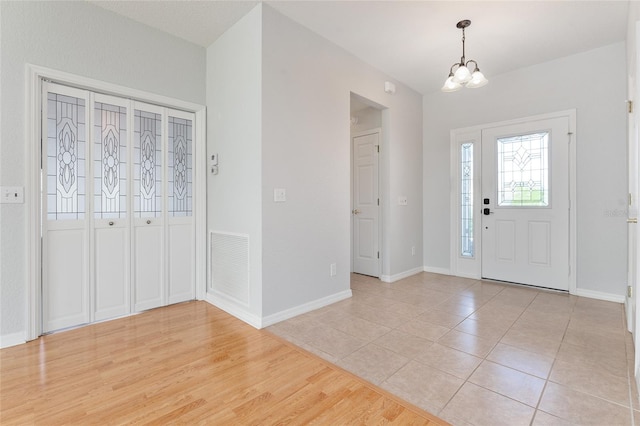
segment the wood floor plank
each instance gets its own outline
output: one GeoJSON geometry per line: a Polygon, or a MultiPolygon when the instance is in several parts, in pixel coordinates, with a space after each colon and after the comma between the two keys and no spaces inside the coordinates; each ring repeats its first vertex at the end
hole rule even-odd
{"type": "Polygon", "coordinates": [[[0,350],[0,421],[1,425],[137,424],[231,424],[235,425],[304,424],[403,424],[442,425],[447,423],[405,402],[335,366],[265,331],[257,330],[205,302],[189,302],[149,311],[141,314],[45,336],[27,344],[0,350]]]}

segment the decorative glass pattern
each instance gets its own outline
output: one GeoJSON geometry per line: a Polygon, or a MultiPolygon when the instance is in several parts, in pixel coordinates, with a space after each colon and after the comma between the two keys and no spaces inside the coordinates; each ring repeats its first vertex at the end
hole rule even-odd
{"type": "Polygon", "coordinates": [[[159,217],[162,212],[162,129],[161,115],[135,109],[134,118],[134,214],[138,217],[159,217]]]}
{"type": "Polygon", "coordinates": [[[463,143],[460,147],[460,174],[461,187],[460,192],[461,198],[460,203],[461,233],[460,231],[461,243],[460,255],[464,257],[474,257],[473,218],[473,207],[474,203],[473,194],[474,190],[473,185],[473,143],[463,143]]]}
{"type": "Polygon", "coordinates": [[[84,99],[61,95],[54,93],[48,93],[47,103],[47,219],[52,220],[75,220],[84,218],[86,193],[85,186],[86,135],[85,120],[85,103],[84,99]]]}
{"type": "Polygon", "coordinates": [[[549,153],[548,149],[549,137],[548,131],[497,139],[498,199],[498,206],[537,207],[545,207],[549,205],[549,153]]]}
{"type": "Polygon", "coordinates": [[[192,216],[192,121],[175,117],[169,117],[169,144],[168,161],[169,169],[168,184],[169,206],[168,211],[171,216],[192,216]]]}
{"type": "Polygon", "coordinates": [[[126,217],[127,174],[126,170],[127,160],[126,156],[127,134],[126,108],[97,102],[94,106],[94,149],[93,153],[94,175],[94,214],[96,218],[117,218],[126,217]]]}

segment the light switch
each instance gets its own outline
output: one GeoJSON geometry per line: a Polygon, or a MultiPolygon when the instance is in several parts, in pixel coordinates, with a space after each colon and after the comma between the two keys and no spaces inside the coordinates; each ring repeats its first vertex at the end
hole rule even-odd
{"type": "Polygon", "coordinates": [[[407,198],[408,197],[403,195],[398,197],[398,205],[405,206],[408,204],[407,198]]]}
{"type": "Polygon", "coordinates": [[[10,187],[4,186],[0,188],[0,194],[1,196],[0,203],[24,203],[24,187],[10,187]]]}
{"type": "Polygon", "coordinates": [[[286,189],[284,188],[275,188],[274,191],[274,202],[286,202],[286,189]]]}

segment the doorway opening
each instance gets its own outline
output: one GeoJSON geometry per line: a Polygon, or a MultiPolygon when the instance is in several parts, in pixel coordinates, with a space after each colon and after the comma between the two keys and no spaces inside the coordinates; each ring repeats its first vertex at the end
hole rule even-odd
{"type": "Polygon", "coordinates": [[[477,279],[482,278],[546,288],[576,293],[575,250],[576,245],[575,218],[575,158],[575,109],[532,117],[453,130],[451,142],[451,179],[455,186],[451,198],[451,234],[453,238],[450,256],[452,274],[477,279]]]}
{"type": "Polygon", "coordinates": [[[351,151],[351,272],[380,278],[382,272],[382,209],[380,191],[380,148],[382,144],[383,126],[382,107],[367,99],[352,93],[351,97],[350,112],[351,133],[350,137],[351,151]]]}

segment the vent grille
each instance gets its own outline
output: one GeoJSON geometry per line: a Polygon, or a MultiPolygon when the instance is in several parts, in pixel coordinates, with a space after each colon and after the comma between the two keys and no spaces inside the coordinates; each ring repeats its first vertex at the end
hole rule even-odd
{"type": "Polygon", "coordinates": [[[211,275],[210,288],[216,291],[226,295],[244,304],[248,304],[249,300],[249,239],[248,235],[243,235],[214,232],[210,232],[210,255],[211,275]]]}

